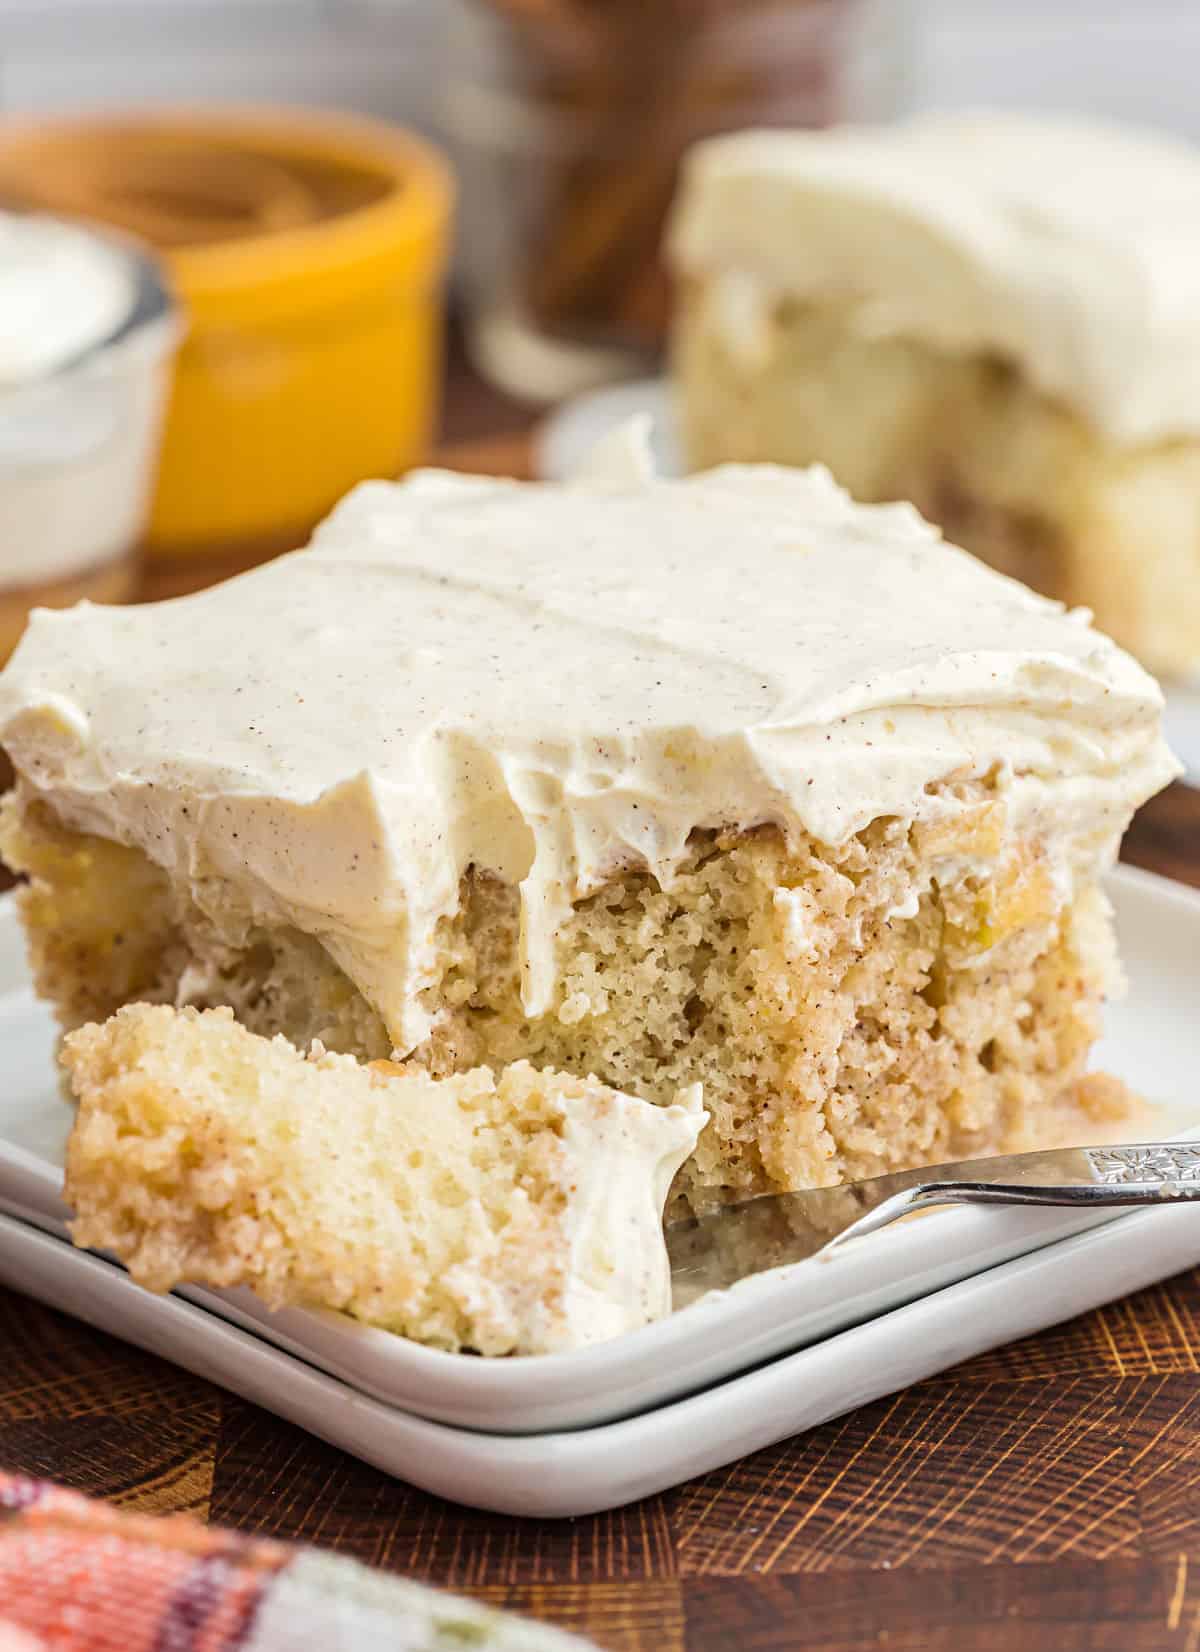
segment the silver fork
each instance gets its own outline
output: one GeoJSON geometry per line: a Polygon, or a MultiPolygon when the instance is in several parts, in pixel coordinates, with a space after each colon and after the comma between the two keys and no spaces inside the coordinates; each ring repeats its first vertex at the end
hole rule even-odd
{"type": "Polygon", "coordinates": [[[1200,1199],[1200,1143],[1146,1143],[1060,1149],[950,1163],[899,1172],[842,1186],[761,1196],[666,1226],[676,1308],[710,1290],[723,1289],[752,1274],[832,1252],[915,1211],[949,1204],[991,1204],[1069,1207],[1081,1212],[1200,1199]]]}

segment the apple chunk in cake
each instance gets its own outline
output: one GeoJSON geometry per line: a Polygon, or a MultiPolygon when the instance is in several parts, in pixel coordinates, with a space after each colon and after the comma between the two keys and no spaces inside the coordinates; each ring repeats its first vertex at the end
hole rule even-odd
{"type": "Polygon", "coordinates": [[[1200,151],[1168,139],[1070,121],[1002,115],[925,118],[888,130],[740,134],[699,146],[686,173],[671,235],[681,290],[673,349],[688,461],[698,469],[725,461],[825,464],[859,500],[909,499],[966,549],[1051,596],[1092,609],[1099,625],[1155,669],[1182,673],[1200,665],[1200,322],[1200,151]]]}
{"type": "Polygon", "coordinates": [[[1085,1075],[1114,958],[1101,880],[1132,809],[1174,772],[1159,730],[1160,695],[1143,670],[1085,623],[947,546],[908,509],[857,506],[824,475],[750,466],[678,482],[598,479],[560,487],[431,475],[359,489],[302,552],[213,591],[154,608],[40,616],[0,683],[0,730],[20,778],[4,824],[4,853],[32,878],[22,901],[39,986],[70,1030],[136,1001],[232,1010],[243,1028],[368,1061],[393,1057],[438,1079],[527,1062],[664,1104],[697,1083],[710,1121],[673,1184],[675,1208],[1088,1132],[1110,1093],[1085,1075]]]}

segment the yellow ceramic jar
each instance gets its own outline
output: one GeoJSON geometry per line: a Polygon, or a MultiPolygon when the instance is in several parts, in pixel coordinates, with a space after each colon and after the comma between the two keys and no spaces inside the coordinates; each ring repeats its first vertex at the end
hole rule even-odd
{"type": "Polygon", "coordinates": [[[155,559],[206,558],[247,562],[299,544],[338,498],[360,479],[393,475],[425,457],[432,435],[440,365],[441,297],[452,195],[451,175],[437,153],[417,138],[379,122],[315,112],[219,109],[47,123],[0,129],[0,181],[32,203],[115,224],[150,241],[162,253],[184,311],[187,333],[179,356],[146,548],[155,559]]]}

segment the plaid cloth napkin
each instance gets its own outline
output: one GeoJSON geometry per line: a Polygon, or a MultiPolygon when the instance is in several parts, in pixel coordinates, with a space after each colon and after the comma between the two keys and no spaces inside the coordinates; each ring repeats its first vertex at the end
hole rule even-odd
{"type": "Polygon", "coordinates": [[[0,1652],[595,1652],[576,1637],[402,1580],[379,1574],[336,1556],[207,1527],[186,1516],[156,1518],[128,1515],[53,1485],[0,1473],[0,1652]]]}

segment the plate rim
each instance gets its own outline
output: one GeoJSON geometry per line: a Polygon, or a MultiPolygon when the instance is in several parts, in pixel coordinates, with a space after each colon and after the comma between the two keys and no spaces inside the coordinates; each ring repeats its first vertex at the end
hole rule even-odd
{"type": "Polygon", "coordinates": [[[591,1428],[512,1436],[458,1427],[418,1416],[362,1395],[336,1378],[178,1297],[150,1297],[114,1264],[0,1214],[0,1281],[33,1291],[43,1300],[236,1392],[382,1470],[433,1494],[494,1512],[525,1517],[572,1518],[614,1508],[695,1477],[945,1370],[955,1363],[1138,1290],[1182,1266],[1200,1264],[1200,1210],[1181,1206],[1133,1212],[1104,1227],[1018,1257],[841,1333],[650,1412],[591,1428]],[[1060,1273],[1072,1284],[1069,1293],[1036,1290],[1060,1273]],[[76,1275],[90,1281],[81,1309],[73,1296],[76,1275]],[[13,1280],[14,1248],[27,1262],[25,1274],[13,1280]],[[1079,1258],[1091,1249],[1104,1265],[1085,1269],[1079,1258]],[[110,1303],[116,1299],[121,1330],[114,1332],[110,1303]],[[1089,1280],[1081,1303],[1078,1282],[1089,1280]]]}

